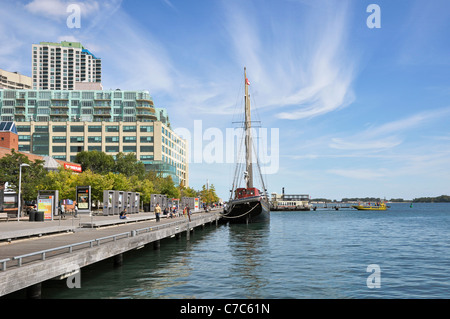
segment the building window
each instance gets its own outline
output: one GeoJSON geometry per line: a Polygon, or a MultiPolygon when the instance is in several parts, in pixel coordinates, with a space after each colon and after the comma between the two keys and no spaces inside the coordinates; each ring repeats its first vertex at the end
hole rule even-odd
{"type": "Polygon", "coordinates": [[[117,152],[115,153],[119,152],[119,146],[107,146],[106,145],[105,150],[107,153],[110,152],[117,152]]]}
{"type": "Polygon", "coordinates": [[[78,153],[83,151],[83,146],[71,146],[70,148],[70,152],[74,152],[78,153]]]}
{"type": "Polygon", "coordinates": [[[66,151],[66,146],[53,146],[52,149],[53,152],[56,153],[65,153],[66,151]]]}
{"type": "Polygon", "coordinates": [[[102,126],[88,126],[88,132],[102,132],[102,126]]]}
{"type": "Polygon", "coordinates": [[[106,143],[118,143],[119,141],[119,137],[117,136],[107,136],[105,139],[106,143]]]}
{"type": "Polygon", "coordinates": [[[48,131],[48,126],[35,126],[35,132],[46,133],[48,133],[49,129],[48,131]]]}
{"type": "Polygon", "coordinates": [[[95,99],[94,98],[94,92],[82,92],[82,99],[91,100],[95,99]]]}
{"type": "Polygon", "coordinates": [[[154,152],[154,146],[140,146],[140,152],[154,152]]]}
{"type": "Polygon", "coordinates": [[[66,132],[67,129],[66,126],[54,126],[52,127],[53,131],[54,132],[66,132]]]}
{"type": "Polygon", "coordinates": [[[117,126],[106,126],[106,132],[119,132],[119,127],[117,126]]]}
{"type": "Polygon", "coordinates": [[[153,136],[141,136],[140,138],[140,142],[143,143],[153,143],[154,139],[153,136]]]}
{"type": "Polygon", "coordinates": [[[70,128],[70,132],[84,132],[84,126],[71,126],[70,128]]]}
{"type": "Polygon", "coordinates": [[[123,139],[123,143],[136,143],[136,137],[134,136],[124,136],[123,139]]]}
{"type": "Polygon", "coordinates": [[[136,126],[123,126],[123,132],[136,132],[136,126]]]}
{"type": "Polygon", "coordinates": [[[26,145],[19,145],[19,151],[22,152],[30,152],[30,145],[28,144],[26,145]]]}
{"type": "Polygon", "coordinates": [[[125,92],[124,95],[124,99],[129,100],[135,100],[136,98],[136,93],[134,92],[125,92]]]}
{"type": "Polygon", "coordinates": [[[88,146],[88,151],[93,151],[95,150],[101,152],[102,150],[101,146],[88,146]]]}
{"type": "Polygon", "coordinates": [[[16,126],[17,131],[20,132],[29,132],[31,131],[30,126],[23,126],[20,125],[16,126]]]}
{"type": "Polygon", "coordinates": [[[123,146],[123,152],[132,152],[136,153],[136,146],[123,146]]]}
{"type": "Polygon", "coordinates": [[[101,143],[102,139],[102,137],[100,136],[89,136],[88,139],[88,143],[101,143]]]}
{"type": "Polygon", "coordinates": [[[70,138],[70,142],[73,143],[83,143],[84,141],[84,136],[73,136],[71,137],[70,138]]]}
{"type": "Polygon", "coordinates": [[[52,138],[52,142],[55,143],[64,143],[65,145],[66,141],[66,137],[64,136],[53,136],[52,138]]]}

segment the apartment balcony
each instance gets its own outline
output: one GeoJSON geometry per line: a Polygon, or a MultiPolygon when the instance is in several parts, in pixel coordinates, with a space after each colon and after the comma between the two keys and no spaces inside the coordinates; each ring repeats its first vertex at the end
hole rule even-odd
{"type": "Polygon", "coordinates": [[[152,100],[146,99],[136,99],[137,102],[145,102],[152,106],[154,106],[154,102],[152,100]]]}
{"type": "Polygon", "coordinates": [[[140,112],[137,112],[136,115],[138,121],[142,121],[141,120],[145,122],[152,121],[157,121],[157,117],[153,114],[140,112]]]}
{"type": "Polygon", "coordinates": [[[102,111],[98,111],[93,113],[94,117],[101,117],[106,118],[104,117],[110,118],[111,116],[110,112],[102,111]]]}
{"type": "Polygon", "coordinates": [[[50,113],[51,116],[62,116],[67,117],[69,116],[69,112],[68,111],[56,110],[52,110],[50,113]]]}
{"type": "Polygon", "coordinates": [[[69,106],[65,104],[57,105],[59,104],[53,104],[49,107],[53,110],[61,109],[66,110],[70,109],[69,108],[69,106]]]}
{"type": "Polygon", "coordinates": [[[107,105],[97,104],[98,105],[94,105],[94,109],[110,109],[111,107],[111,105],[107,105]]]}

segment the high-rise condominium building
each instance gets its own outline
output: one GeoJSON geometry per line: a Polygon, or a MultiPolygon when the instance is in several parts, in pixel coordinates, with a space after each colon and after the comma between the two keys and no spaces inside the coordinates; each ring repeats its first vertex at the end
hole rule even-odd
{"type": "Polygon", "coordinates": [[[42,42],[32,45],[32,88],[36,90],[74,90],[76,82],[94,82],[101,83],[101,59],[98,58],[78,42],[68,42],[64,41],[60,43],[42,42]]]}

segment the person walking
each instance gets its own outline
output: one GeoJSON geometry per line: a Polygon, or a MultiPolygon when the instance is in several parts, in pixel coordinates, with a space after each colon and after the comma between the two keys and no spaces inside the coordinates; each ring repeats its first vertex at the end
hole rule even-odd
{"type": "Polygon", "coordinates": [[[74,217],[77,217],[78,213],[78,206],[76,201],[74,201],[74,217]]]}
{"type": "Polygon", "coordinates": [[[189,206],[186,206],[186,212],[189,219],[189,223],[191,220],[190,215],[191,217],[191,212],[189,206]]]}
{"type": "Polygon", "coordinates": [[[156,222],[159,222],[160,220],[161,209],[159,205],[160,204],[156,204],[155,210],[156,222]]]}

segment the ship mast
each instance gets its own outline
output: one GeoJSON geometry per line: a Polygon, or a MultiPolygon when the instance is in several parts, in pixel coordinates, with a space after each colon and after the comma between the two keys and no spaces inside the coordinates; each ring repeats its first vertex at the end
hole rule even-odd
{"type": "Polygon", "coordinates": [[[246,74],[246,67],[244,67],[244,71],[245,93],[245,136],[246,158],[246,170],[247,174],[246,179],[246,188],[253,188],[253,179],[252,158],[252,149],[251,126],[250,102],[250,97],[248,91],[248,87],[249,83],[246,74]]]}

